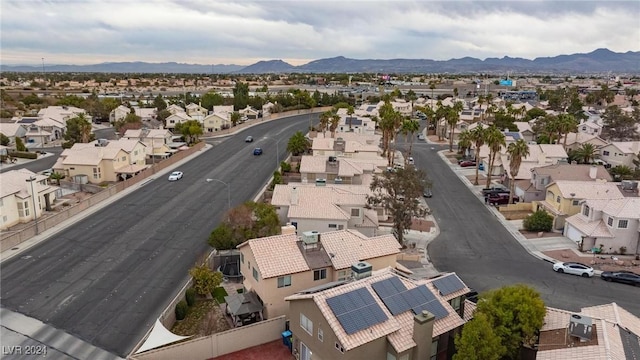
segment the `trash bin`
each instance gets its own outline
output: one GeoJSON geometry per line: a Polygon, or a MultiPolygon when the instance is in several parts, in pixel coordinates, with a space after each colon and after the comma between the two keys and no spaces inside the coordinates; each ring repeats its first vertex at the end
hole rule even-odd
{"type": "Polygon", "coordinates": [[[282,336],[283,344],[288,347],[291,352],[292,350],[292,332],[288,330],[283,332],[282,331],[282,336]]]}

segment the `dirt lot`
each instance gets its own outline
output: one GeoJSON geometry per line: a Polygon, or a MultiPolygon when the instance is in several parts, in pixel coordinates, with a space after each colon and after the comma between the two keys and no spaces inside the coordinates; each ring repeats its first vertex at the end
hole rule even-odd
{"type": "Polygon", "coordinates": [[[613,260],[611,255],[579,255],[575,252],[570,250],[555,250],[543,252],[544,254],[560,261],[569,262],[580,262],[592,266],[595,270],[610,271],[622,270],[631,271],[640,274],[640,265],[640,261],[635,260],[635,257],[630,255],[613,255],[618,258],[618,261],[613,260]],[[638,264],[638,265],[633,265],[633,263],[638,264]]]}

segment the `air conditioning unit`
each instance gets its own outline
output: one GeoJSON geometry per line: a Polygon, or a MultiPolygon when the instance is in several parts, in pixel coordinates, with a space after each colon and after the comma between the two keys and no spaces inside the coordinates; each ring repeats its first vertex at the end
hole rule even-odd
{"type": "Polygon", "coordinates": [[[306,245],[314,245],[318,243],[319,241],[320,235],[318,231],[305,231],[307,232],[303,232],[302,238],[302,242],[306,245]]]}
{"type": "Polygon", "coordinates": [[[351,268],[352,274],[352,278],[356,280],[362,279],[368,277],[370,277],[372,273],[372,265],[367,262],[363,261],[352,265],[351,268]]]}

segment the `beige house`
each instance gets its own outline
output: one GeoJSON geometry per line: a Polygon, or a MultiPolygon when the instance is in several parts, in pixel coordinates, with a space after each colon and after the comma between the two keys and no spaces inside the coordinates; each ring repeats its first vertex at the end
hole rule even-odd
{"type": "Polygon", "coordinates": [[[386,219],[382,209],[367,209],[367,196],[370,192],[367,186],[339,185],[316,186],[312,184],[290,184],[284,185],[278,184],[274,189],[271,204],[276,207],[280,219],[296,227],[298,234],[308,231],[316,231],[321,232],[348,229],[356,230],[368,236],[375,236],[380,220],[386,219]]]}
{"type": "Polygon", "coordinates": [[[247,119],[257,119],[259,116],[259,111],[255,109],[248,105],[247,106],[247,107],[238,111],[241,116],[246,118],[247,119]]]}
{"type": "Polygon", "coordinates": [[[203,121],[204,127],[204,131],[209,132],[215,132],[223,130],[232,127],[231,117],[231,113],[224,111],[220,111],[218,112],[214,112],[205,117],[203,121]]]}
{"type": "Polygon", "coordinates": [[[109,119],[110,122],[113,123],[122,120],[130,113],[131,113],[131,109],[129,107],[122,105],[120,105],[114,109],[110,112],[109,119]]]}
{"type": "Polygon", "coordinates": [[[176,112],[176,113],[169,116],[165,119],[166,128],[172,131],[174,130],[177,124],[184,123],[188,121],[193,120],[190,116],[183,112],[176,112]]]}
{"type": "Polygon", "coordinates": [[[111,141],[105,144],[97,140],[90,143],[75,143],[73,147],[62,152],[53,169],[76,181],[81,182],[84,176],[89,183],[99,184],[105,182],[116,182],[134,176],[146,168],[146,145],[137,140],[122,139],[115,141],[111,141]]]}
{"type": "MultiPolygon", "coordinates": [[[[528,179],[527,172],[535,166],[542,166],[567,161],[568,156],[562,145],[556,144],[529,144],[529,155],[521,160],[521,165],[518,173],[516,179],[524,177],[528,179]]],[[[509,172],[510,158],[506,147],[501,147],[500,153],[496,157],[492,174],[498,176],[503,176],[503,180],[508,181],[507,173],[509,172]]],[[[488,146],[484,145],[480,149],[480,154],[485,170],[488,171],[489,159],[489,150],[488,146]]]]}
{"type": "Polygon", "coordinates": [[[638,339],[640,335],[640,319],[615,303],[583,308],[577,313],[547,307],[545,319],[538,338],[536,360],[583,359],[596,360],[633,359],[638,357],[638,339]]]}
{"type": "Polygon", "coordinates": [[[350,158],[331,156],[322,156],[302,155],[300,162],[300,171],[302,183],[316,183],[317,179],[325,183],[336,184],[368,185],[374,174],[381,173],[382,169],[386,168],[387,161],[381,158],[375,159],[370,159],[350,158]]]}
{"type": "Polygon", "coordinates": [[[192,118],[200,120],[207,116],[208,112],[208,110],[200,105],[195,103],[191,103],[186,106],[186,113],[192,118]]]}
{"type": "MultiPolygon", "coordinates": [[[[608,144],[607,142],[595,134],[590,134],[582,132],[575,133],[571,132],[566,135],[566,151],[575,150],[581,147],[582,145],[587,143],[593,145],[597,149],[602,147],[608,144]]],[[[564,135],[559,141],[559,143],[564,145],[564,135]]]]}
{"type": "Polygon", "coordinates": [[[185,109],[180,106],[175,104],[171,104],[165,109],[170,113],[172,114],[183,113],[187,114],[186,113],[185,109]]]}
{"type": "Polygon", "coordinates": [[[359,275],[359,279],[339,286],[310,289],[288,296],[290,329],[293,335],[293,352],[301,359],[327,360],[332,359],[358,360],[421,359],[448,359],[454,351],[453,340],[466,322],[464,314],[473,312],[474,304],[465,300],[465,295],[471,291],[455,274],[448,274],[436,279],[415,281],[399,275],[389,268],[359,275]]]}
{"type": "Polygon", "coordinates": [[[172,150],[169,146],[173,141],[172,140],[173,135],[168,129],[130,129],[125,132],[123,139],[133,140],[137,140],[141,142],[146,146],[145,148],[147,156],[151,158],[165,158],[171,155],[176,150],[172,150]]]}
{"type": "Polygon", "coordinates": [[[524,140],[528,142],[535,141],[535,134],[529,122],[514,122],[514,125],[516,125],[518,129],[518,131],[521,135],[524,140]]]}
{"type": "Polygon", "coordinates": [[[566,219],[564,235],[579,244],[583,250],[603,246],[602,251],[606,253],[621,252],[622,247],[629,254],[640,254],[640,198],[630,198],[603,200],[588,200],[582,204],[580,212],[566,219]]]}
{"type": "Polygon", "coordinates": [[[47,176],[36,174],[26,169],[20,169],[0,173],[0,229],[4,230],[19,223],[25,223],[33,220],[43,215],[44,211],[50,211],[52,205],[56,198],[56,192],[59,187],[49,185],[47,176]]]}
{"type": "Polygon", "coordinates": [[[15,139],[20,138],[24,142],[27,131],[27,127],[25,125],[16,123],[0,123],[0,133],[6,136],[9,140],[9,146],[15,145],[15,139]]]}
{"type": "Polygon", "coordinates": [[[312,139],[312,152],[314,156],[329,156],[364,159],[380,159],[382,151],[380,147],[380,135],[369,135],[346,132],[342,133],[336,133],[334,138],[328,131],[323,133],[318,133],[316,137],[312,139]]]}
{"type": "Polygon", "coordinates": [[[244,277],[243,284],[246,290],[255,292],[264,306],[264,313],[266,319],[288,314],[288,304],[284,301],[285,297],[310,288],[338,281],[346,281],[352,276],[351,266],[365,260],[376,270],[396,266],[396,257],[400,250],[400,245],[392,235],[387,235],[369,238],[356,231],[345,230],[322,233],[306,233],[298,237],[293,230],[285,227],[282,235],[249,240],[239,245],[241,263],[240,270],[244,277]]]}
{"type": "Polygon", "coordinates": [[[579,213],[582,209],[582,203],[586,200],[597,200],[620,199],[624,198],[623,194],[615,183],[591,181],[571,181],[561,180],[550,184],[546,188],[546,195],[545,200],[536,202],[538,209],[542,209],[546,211],[554,217],[554,223],[553,228],[557,230],[564,229],[566,218],[579,213]]]}
{"type": "Polygon", "coordinates": [[[600,148],[600,159],[613,167],[621,165],[629,167],[633,169],[635,165],[632,160],[638,160],[638,156],[640,153],[640,141],[630,141],[626,142],[613,142],[600,148]]]}
{"type": "Polygon", "coordinates": [[[272,112],[275,106],[276,105],[270,102],[266,102],[262,107],[262,111],[263,117],[268,117],[272,112]]]}
{"type": "Polygon", "coordinates": [[[137,116],[143,121],[149,121],[157,118],[157,109],[155,108],[148,108],[134,107],[134,111],[137,116]]]}

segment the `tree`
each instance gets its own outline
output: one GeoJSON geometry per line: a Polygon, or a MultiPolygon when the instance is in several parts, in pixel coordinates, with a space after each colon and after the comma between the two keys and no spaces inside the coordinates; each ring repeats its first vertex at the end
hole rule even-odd
{"type": "Polygon", "coordinates": [[[122,120],[116,121],[115,125],[115,129],[121,134],[125,133],[127,129],[138,129],[142,128],[142,121],[140,116],[136,115],[132,108],[132,112],[128,113],[122,120]]]}
{"type": "Polygon", "coordinates": [[[628,115],[622,112],[622,110],[617,106],[614,105],[607,108],[602,116],[603,122],[602,136],[607,140],[612,141],[632,141],[640,138],[640,134],[636,131],[635,126],[640,118],[640,111],[638,108],[634,109],[632,115],[628,115]]]}
{"type": "Polygon", "coordinates": [[[373,194],[367,196],[367,205],[378,208],[382,208],[393,218],[393,228],[397,234],[399,243],[403,244],[405,232],[411,228],[413,217],[424,217],[428,212],[421,204],[419,200],[422,196],[424,188],[430,186],[430,182],[428,181],[424,172],[412,166],[388,171],[381,175],[376,175],[369,186],[373,194]]]}
{"type": "Polygon", "coordinates": [[[84,114],[80,114],[75,117],[67,120],[67,127],[66,131],[64,135],[64,139],[68,141],[72,145],[75,143],[88,143],[94,140],[94,136],[91,132],[92,126],[84,114]]]}
{"type": "Polygon", "coordinates": [[[334,113],[331,111],[325,111],[320,115],[319,120],[319,126],[318,124],[319,129],[317,129],[321,132],[324,132],[328,130],[331,119],[334,113]]]}
{"type": "Polygon", "coordinates": [[[230,121],[231,121],[233,126],[235,127],[239,121],[240,121],[241,117],[240,113],[236,111],[235,111],[231,113],[230,117],[230,121]]]}
{"type": "Polygon", "coordinates": [[[207,295],[211,293],[215,288],[219,286],[222,281],[223,276],[221,272],[215,272],[211,270],[207,264],[200,264],[202,265],[197,265],[190,269],[189,273],[193,280],[193,287],[199,295],[207,295]]]}
{"type": "Polygon", "coordinates": [[[353,106],[349,106],[347,109],[347,115],[349,128],[351,131],[352,127],[352,115],[353,115],[355,111],[353,106]]]}
{"type": "Polygon", "coordinates": [[[336,131],[340,120],[340,116],[334,111],[331,116],[330,121],[330,125],[329,130],[331,131],[332,137],[335,137],[336,131]]]}
{"type": "Polygon", "coordinates": [[[249,239],[271,236],[279,234],[281,229],[279,219],[275,207],[269,204],[251,202],[247,202],[228,211],[220,225],[211,233],[207,243],[218,250],[233,249],[239,244],[249,239]]]}
{"type": "Polygon", "coordinates": [[[160,93],[154,98],[153,103],[153,107],[155,107],[156,108],[158,112],[167,108],[167,104],[160,93]]]}
{"type": "Polygon", "coordinates": [[[19,137],[15,137],[15,140],[16,150],[20,152],[28,151],[27,147],[24,144],[21,138],[19,137]]]}
{"type": "Polygon", "coordinates": [[[629,167],[624,165],[619,165],[610,169],[609,171],[612,176],[614,180],[614,181],[627,180],[633,179],[634,175],[634,171],[629,167]]]}
{"type": "Polygon", "coordinates": [[[523,158],[526,158],[529,154],[529,146],[524,139],[518,139],[516,142],[509,144],[507,148],[507,152],[510,157],[509,169],[510,175],[510,194],[515,194],[515,178],[519,171],[523,158]]]}
{"type": "Polygon", "coordinates": [[[60,181],[65,178],[65,175],[61,173],[58,172],[54,172],[50,175],[50,179],[55,180],[57,185],[60,185],[60,181]]]}
{"type": "Polygon", "coordinates": [[[233,237],[233,231],[229,225],[225,223],[220,223],[211,233],[208,240],[208,244],[215,249],[219,250],[223,250],[234,249],[237,244],[236,243],[233,237]]]}
{"type": "Polygon", "coordinates": [[[490,126],[486,131],[485,136],[485,142],[488,146],[490,151],[489,158],[489,162],[487,171],[487,175],[486,188],[490,188],[491,184],[493,167],[495,162],[495,159],[500,150],[502,146],[505,146],[505,136],[499,129],[494,126],[490,126]]]}
{"type": "Polygon", "coordinates": [[[501,340],[501,344],[505,348],[507,357],[511,359],[517,359],[522,344],[532,346],[535,342],[536,334],[542,326],[546,312],[545,304],[536,290],[526,285],[515,285],[501,288],[490,292],[483,296],[483,300],[477,303],[476,314],[485,314],[489,324],[493,331],[501,340]]]}
{"type": "Polygon", "coordinates": [[[185,140],[189,144],[193,144],[198,142],[199,136],[203,134],[202,126],[198,120],[190,120],[183,123],[179,123],[175,125],[175,130],[181,133],[185,140]]]}
{"type": "Polygon", "coordinates": [[[213,107],[216,106],[222,105],[226,102],[223,96],[214,91],[210,91],[203,95],[201,99],[201,106],[209,110],[213,110],[213,107]]]}
{"type": "Polygon", "coordinates": [[[401,131],[405,136],[409,143],[409,147],[407,153],[405,157],[405,165],[412,153],[412,148],[415,136],[414,137],[415,133],[419,131],[420,127],[419,122],[413,119],[409,119],[404,121],[402,125],[401,131]]]}
{"type": "Polygon", "coordinates": [[[248,84],[238,81],[233,89],[233,93],[234,99],[233,97],[234,110],[240,110],[246,108],[249,98],[249,88],[248,84]]]}
{"type": "Polygon", "coordinates": [[[289,140],[287,144],[287,151],[291,153],[296,156],[306,153],[311,146],[310,142],[307,138],[301,131],[297,131],[289,140]]]}
{"type": "Polygon", "coordinates": [[[542,231],[546,232],[551,231],[553,224],[553,217],[544,210],[537,210],[536,212],[526,217],[523,221],[523,228],[528,231],[533,232],[537,232],[542,231]]]}
{"type": "Polygon", "coordinates": [[[10,143],[10,138],[5,135],[6,134],[0,133],[0,145],[4,146],[8,146],[10,143]]]}
{"type": "Polygon", "coordinates": [[[458,152],[466,156],[467,152],[471,147],[473,143],[472,135],[471,132],[465,129],[459,134],[458,141],[458,152]]]}
{"type": "Polygon", "coordinates": [[[583,143],[580,147],[573,152],[573,154],[579,163],[588,164],[592,163],[594,159],[598,157],[598,150],[593,144],[589,143],[583,143]]]}
{"type": "Polygon", "coordinates": [[[480,150],[485,142],[486,130],[481,122],[470,132],[470,137],[472,141],[475,146],[474,154],[476,163],[475,170],[475,176],[474,185],[479,185],[479,177],[480,155],[480,150]]]}
{"type": "Polygon", "coordinates": [[[573,115],[567,114],[560,114],[557,119],[558,122],[557,127],[559,133],[558,140],[564,135],[563,147],[566,148],[567,136],[568,132],[577,131],[577,123],[573,115]]]}
{"type": "Polygon", "coordinates": [[[463,328],[461,334],[455,337],[456,353],[453,357],[453,360],[500,360],[506,352],[506,348],[501,343],[501,338],[496,335],[492,328],[488,318],[484,313],[476,312],[472,320],[466,323],[463,328]]]}

